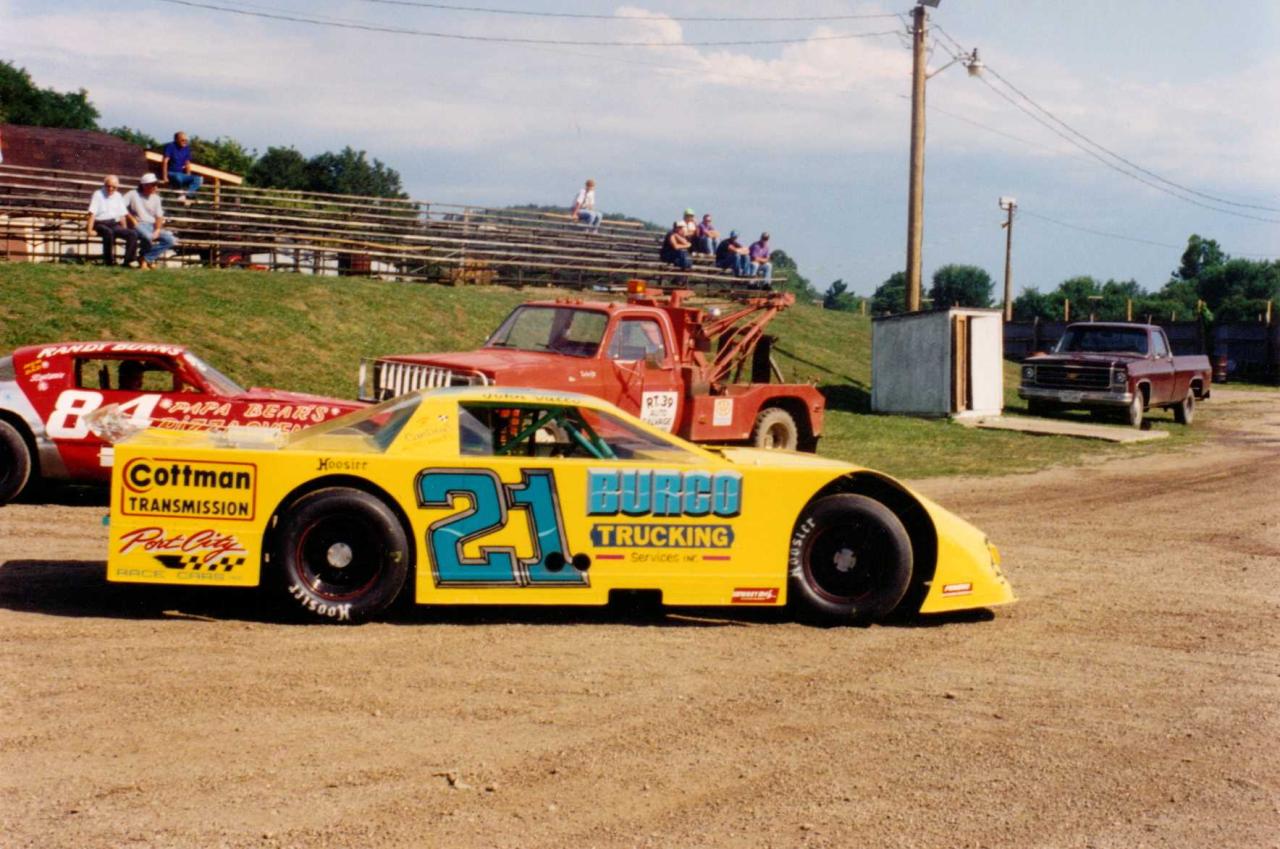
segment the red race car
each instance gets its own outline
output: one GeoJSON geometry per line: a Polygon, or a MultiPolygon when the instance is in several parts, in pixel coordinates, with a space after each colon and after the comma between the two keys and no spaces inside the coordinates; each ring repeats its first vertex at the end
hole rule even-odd
{"type": "Polygon", "coordinates": [[[27,346],[0,358],[0,505],[12,500],[31,484],[43,480],[104,484],[109,480],[113,448],[89,430],[85,416],[106,405],[117,404],[120,412],[140,424],[164,428],[189,429],[237,425],[272,427],[288,430],[309,426],[365,406],[357,402],[261,388],[244,389],[181,345],[96,341],[27,346]]]}

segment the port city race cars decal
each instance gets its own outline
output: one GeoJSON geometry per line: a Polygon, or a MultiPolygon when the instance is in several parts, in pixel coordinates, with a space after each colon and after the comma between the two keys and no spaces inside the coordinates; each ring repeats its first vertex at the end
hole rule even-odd
{"type": "Polygon", "coordinates": [[[194,530],[172,530],[158,524],[133,529],[122,534],[117,544],[117,554],[129,557],[125,564],[114,567],[113,577],[117,580],[206,583],[240,583],[238,572],[243,572],[249,552],[236,535],[219,532],[211,528],[198,528],[194,530]]]}
{"type": "Polygon", "coordinates": [[[163,458],[139,457],[129,460],[122,471],[122,485],[119,492],[121,514],[128,516],[189,519],[216,519],[222,521],[253,521],[255,517],[257,485],[257,466],[251,463],[177,460],[163,458]]]}

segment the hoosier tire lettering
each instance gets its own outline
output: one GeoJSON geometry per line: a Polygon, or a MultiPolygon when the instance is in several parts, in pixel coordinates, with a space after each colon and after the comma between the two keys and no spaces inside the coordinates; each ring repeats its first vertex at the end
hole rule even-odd
{"type": "Polygon", "coordinates": [[[319,616],[333,618],[339,621],[350,621],[351,617],[350,613],[351,607],[350,603],[342,604],[332,604],[318,603],[301,585],[295,583],[289,587],[290,594],[301,603],[308,610],[315,613],[319,616]]]}

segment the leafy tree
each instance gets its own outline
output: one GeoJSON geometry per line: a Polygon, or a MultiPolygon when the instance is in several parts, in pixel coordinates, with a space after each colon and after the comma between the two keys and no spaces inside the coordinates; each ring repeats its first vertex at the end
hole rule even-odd
{"type": "Polygon", "coordinates": [[[1198,293],[1220,321],[1252,321],[1265,311],[1266,300],[1280,300],[1280,262],[1255,261],[1243,259],[1230,259],[1221,264],[1202,270],[1198,283],[1198,293]]]}
{"type": "Polygon", "coordinates": [[[798,301],[805,302],[812,302],[816,300],[818,295],[807,278],[801,274],[795,261],[784,250],[772,250],[770,256],[771,261],[775,275],[786,274],[786,283],[778,288],[795,293],[798,301]]]}
{"type": "Polygon", "coordinates": [[[871,302],[871,309],[873,313],[879,315],[905,312],[906,275],[904,271],[896,271],[878,287],[873,294],[871,302]]]}
{"type": "Polygon", "coordinates": [[[310,188],[307,159],[293,147],[283,147],[271,146],[255,163],[247,175],[247,182],[256,187],[300,190],[306,190],[310,188]]]}
{"type": "Polygon", "coordinates": [[[237,141],[231,138],[217,137],[211,141],[194,136],[190,141],[193,161],[203,165],[239,175],[244,175],[250,172],[256,159],[256,151],[250,151],[237,141]]]}
{"type": "Polygon", "coordinates": [[[156,138],[140,130],[136,130],[128,126],[119,126],[106,131],[111,135],[115,136],[145,149],[158,151],[163,147],[156,138]]]}
{"type": "Polygon", "coordinates": [[[317,155],[307,162],[307,169],[309,188],[314,191],[393,198],[407,198],[402,190],[400,174],[375,158],[371,163],[367,160],[365,150],[357,151],[348,146],[338,153],[328,152],[317,155]]]}
{"type": "Polygon", "coordinates": [[[836,279],[829,287],[823,297],[823,307],[830,310],[851,311],[857,311],[862,300],[847,290],[847,286],[842,279],[836,279]]]}
{"type": "Polygon", "coordinates": [[[934,273],[930,293],[934,308],[939,309],[952,306],[989,307],[992,302],[993,281],[987,272],[975,265],[944,265],[934,273]]]}
{"type": "Polygon", "coordinates": [[[89,100],[86,90],[62,93],[50,88],[38,88],[26,70],[0,60],[0,122],[37,126],[91,130],[97,128],[98,111],[89,100]]]}
{"type": "Polygon", "coordinates": [[[1035,287],[1028,287],[1013,301],[1013,316],[1016,321],[1052,320],[1060,316],[1060,312],[1055,312],[1055,305],[1052,294],[1043,294],[1035,287]]]}
{"type": "Polygon", "coordinates": [[[1216,241],[1212,239],[1205,239],[1197,234],[1192,234],[1188,240],[1188,245],[1181,258],[1180,266],[1173,274],[1175,278],[1188,281],[1197,280],[1205,270],[1221,264],[1228,259],[1216,241]]]}

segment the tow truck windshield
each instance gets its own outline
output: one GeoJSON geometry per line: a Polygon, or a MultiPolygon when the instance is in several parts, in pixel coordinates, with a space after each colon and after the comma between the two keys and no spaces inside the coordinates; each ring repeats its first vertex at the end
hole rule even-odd
{"type": "Polygon", "coordinates": [[[525,305],[514,310],[489,339],[485,347],[548,352],[570,356],[587,358],[595,356],[599,349],[609,317],[599,310],[562,306],[541,306],[525,305]]]}

